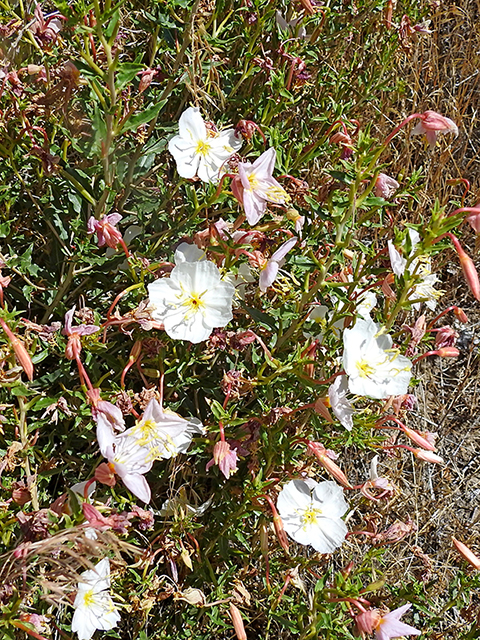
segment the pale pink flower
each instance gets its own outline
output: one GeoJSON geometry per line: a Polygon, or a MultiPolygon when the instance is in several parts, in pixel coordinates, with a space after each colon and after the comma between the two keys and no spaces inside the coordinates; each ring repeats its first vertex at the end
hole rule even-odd
{"type": "Polygon", "coordinates": [[[227,479],[237,471],[237,463],[238,459],[237,452],[237,448],[231,448],[229,443],[225,441],[218,441],[215,446],[213,452],[214,457],[206,466],[207,471],[214,465],[218,465],[219,469],[227,479]]]}
{"type": "Polygon", "coordinates": [[[276,279],[279,271],[285,260],[286,254],[294,247],[298,240],[296,237],[292,237],[283,244],[281,246],[271,257],[267,262],[260,273],[259,286],[260,290],[264,292],[271,286],[276,279]]]}
{"type": "Polygon", "coordinates": [[[238,175],[232,180],[232,191],[239,202],[243,205],[248,223],[253,226],[259,221],[266,211],[267,202],[279,204],[285,204],[289,199],[288,194],[272,176],[276,159],[276,150],[272,147],[264,152],[253,164],[249,162],[238,162],[238,175]]]}
{"type": "Polygon", "coordinates": [[[84,325],[72,326],[73,315],[75,314],[76,306],[75,306],[65,314],[64,327],[62,334],[68,337],[68,340],[65,353],[66,357],[71,360],[78,358],[81,350],[81,343],[80,336],[87,336],[100,331],[100,327],[93,325],[84,325]]]}
{"type": "Polygon", "coordinates": [[[480,233],[480,201],[472,208],[479,210],[476,212],[471,212],[465,219],[471,226],[474,231],[478,236],[480,233]]]}
{"type": "Polygon", "coordinates": [[[412,605],[408,603],[388,613],[380,618],[375,627],[375,640],[389,640],[393,638],[397,638],[410,635],[421,635],[422,632],[400,621],[400,617],[410,609],[412,605]]]}
{"type": "Polygon", "coordinates": [[[451,131],[457,136],[458,134],[458,126],[450,119],[441,115],[436,112],[429,110],[418,116],[420,118],[420,122],[415,126],[410,135],[418,135],[425,134],[428,142],[431,148],[435,147],[436,141],[439,133],[445,133],[451,131]]]}
{"type": "Polygon", "coordinates": [[[374,188],[374,192],[377,197],[381,197],[387,200],[394,195],[395,191],[399,188],[399,184],[396,180],[389,176],[383,173],[380,173],[377,178],[374,188]]]}
{"type": "Polygon", "coordinates": [[[103,216],[99,221],[92,217],[88,220],[87,227],[88,233],[91,234],[96,233],[99,247],[106,245],[114,250],[120,242],[123,240],[121,232],[115,226],[122,218],[121,214],[116,213],[103,216]]]}

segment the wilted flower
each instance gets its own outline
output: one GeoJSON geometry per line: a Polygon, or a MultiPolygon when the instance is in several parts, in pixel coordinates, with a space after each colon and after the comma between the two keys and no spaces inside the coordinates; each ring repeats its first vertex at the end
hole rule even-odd
{"type": "Polygon", "coordinates": [[[79,640],[90,640],[96,629],[106,631],[116,627],[120,619],[120,615],[115,607],[110,595],[110,564],[108,558],[103,558],[96,566],[94,570],[87,570],[81,574],[76,597],[74,603],[75,612],[73,617],[71,629],[78,634],[79,640]]]}
{"type": "Polygon", "coordinates": [[[375,183],[374,190],[376,196],[381,197],[387,200],[394,195],[395,191],[400,187],[399,183],[394,179],[386,174],[380,173],[377,178],[375,183]]]}
{"type": "Polygon", "coordinates": [[[204,429],[200,421],[194,418],[185,419],[173,412],[163,409],[155,398],[149,401],[141,420],[137,421],[135,426],[124,432],[123,437],[134,440],[136,444],[150,450],[151,459],[168,459],[174,457],[179,453],[186,452],[195,433],[203,433],[204,429]]]}
{"type": "Polygon", "coordinates": [[[237,463],[238,459],[237,452],[237,448],[232,448],[228,442],[221,440],[215,444],[213,454],[214,456],[212,460],[207,463],[206,468],[207,472],[214,464],[218,465],[219,469],[227,479],[237,471],[237,463]]]}
{"type": "Polygon", "coordinates": [[[96,433],[98,443],[101,451],[112,445],[116,436],[116,432],[121,432],[125,430],[125,424],[122,412],[118,407],[107,401],[98,400],[92,408],[92,413],[97,426],[96,433]]]}
{"type": "Polygon", "coordinates": [[[222,280],[220,272],[213,262],[204,260],[195,262],[182,262],[176,265],[168,278],[161,278],[148,285],[149,298],[153,308],[152,315],[154,319],[163,323],[167,334],[172,338],[198,343],[207,339],[215,327],[224,327],[233,318],[232,309],[232,303],[235,290],[233,285],[222,280]]]}
{"type": "Polygon", "coordinates": [[[321,553],[331,553],[342,544],[347,533],[347,528],[341,517],[348,509],[341,487],[332,481],[326,481],[318,483],[310,479],[308,481],[300,480],[291,480],[282,489],[278,496],[277,507],[286,532],[298,543],[313,546],[315,550],[321,553]]]}
{"type": "Polygon", "coordinates": [[[421,120],[414,128],[411,133],[411,135],[418,135],[425,134],[428,142],[431,148],[435,148],[436,141],[439,133],[445,133],[451,131],[457,136],[458,134],[458,127],[452,120],[433,111],[428,110],[417,116],[421,120]]]}
{"type": "Polygon", "coordinates": [[[352,393],[377,399],[381,399],[406,393],[411,376],[412,362],[392,348],[392,340],[390,336],[381,334],[381,327],[371,320],[359,320],[352,329],[346,329],[343,334],[344,344],[343,366],[349,378],[349,388],[352,393]]]}
{"type": "Polygon", "coordinates": [[[287,193],[272,176],[276,159],[276,150],[271,146],[252,164],[248,162],[238,162],[238,175],[233,179],[231,187],[236,198],[244,207],[246,217],[250,225],[256,225],[266,211],[267,202],[279,204],[286,204],[290,198],[287,193]]]}
{"type": "Polygon", "coordinates": [[[101,247],[106,245],[114,250],[119,243],[123,242],[123,238],[121,232],[115,227],[122,218],[121,214],[116,213],[103,216],[100,220],[90,217],[87,224],[87,229],[89,234],[97,233],[98,246],[101,247]]]}
{"type": "Polygon", "coordinates": [[[292,237],[284,243],[274,253],[264,266],[260,274],[259,285],[260,291],[265,292],[271,286],[276,279],[281,266],[284,264],[286,255],[295,245],[298,239],[296,237],[292,237]]]}
{"type": "Polygon", "coordinates": [[[72,326],[73,315],[75,314],[76,306],[75,306],[65,314],[64,327],[62,334],[68,337],[68,340],[65,353],[66,357],[71,360],[78,358],[81,350],[81,336],[87,336],[100,331],[100,327],[93,325],[84,325],[72,326]]]}
{"type": "Polygon", "coordinates": [[[190,107],[181,115],[179,122],[179,133],[170,140],[168,148],[175,159],[179,175],[184,178],[193,178],[197,175],[203,182],[216,182],[219,177],[219,172],[225,163],[242,145],[242,140],[236,137],[233,128],[218,132],[207,128],[198,108],[190,107]]]}

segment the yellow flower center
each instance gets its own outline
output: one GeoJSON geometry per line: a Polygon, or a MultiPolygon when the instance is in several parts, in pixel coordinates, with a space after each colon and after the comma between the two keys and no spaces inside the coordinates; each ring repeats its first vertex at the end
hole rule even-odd
{"type": "Polygon", "coordinates": [[[92,589],[84,593],[84,605],[88,607],[92,606],[94,603],[95,597],[94,599],[94,594],[93,589],[92,589]]]}
{"type": "Polygon", "coordinates": [[[257,189],[259,187],[259,183],[258,179],[254,173],[252,173],[248,175],[248,180],[250,185],[250,189],[253,190],[257,189]]]}
{"type": "Polygon", "coordinates": [[[138,421],[136,424],[135,431],[141,433],[141,437],[139,438],[138,443],[141,447],[147,445],[150,441],[156,437],[156,433],[157,423],[153,420],[145,420],[143,421],[138,421]]]}
{"type": "Polygon", "coordinates": [[[208,142],[201,140],[197,142],[196,151],[196,153],[205,156],[209,153],[211,149],[211,146],[208,142]]]}
{"type": "Polygon", "coordinates": [[[364,358],[356,363],[357,368],[359,372],[360,377],[365,378],[366,378],[373,374],[375,370],[364,358]]]}
{"type": "Polygon", "coordinates": [[[320,509],[316,509],[312,507],[308,507],[302,515],[302,523],[305,528],[307,525],[316,524],[317,522],[318,516],[322,514],[322,512],[320,509]]]}

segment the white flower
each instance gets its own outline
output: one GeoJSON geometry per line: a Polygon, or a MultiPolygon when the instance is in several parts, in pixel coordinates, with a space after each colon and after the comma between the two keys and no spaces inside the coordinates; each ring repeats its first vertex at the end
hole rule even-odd
{"type": "MultiPolygon", "coordinates": [[[[409,266],[409,273],[420,277],[409,296],[410,299],[425,298],[425,303],[431,310],[435,309],[438,299],[443,295],[443,291],[434,289],[434,285],[438,280],[438,276],[432,272],[431,261],[430,257],[422,255],[414,259],[409,266]]],[[[403,276],[405,272],[407,260],[395,247],[391,241],[388,241],[388,249],[393,272],[398,276],[403,276]]],[[[415,230],[409,229],[408,230],[412,247],[413,252],[420,240],[419,234],[415,230]]],[[[422,302],[417,302],[412,305],[414,309],[418,311],[422,302]]]]}
{"type": "Polygon", "coordinates": [[[224,164],[242,145],[242,140],[235,137],[234,130],[230,129],[218,132],[208,130],[198,108],[190,107],[179,118],[179,134],[173,137],[169,142],[168,149],[175,159],[179,176],[186,178],[192,178],[197,175],[203,182],[214,182],[218,181],[220,170],[224,164]]]}
{"type": "Polygon", "coordinates": [[[153,308],[153,318],[163,323],[167,334],[172,338],[198,343],[207,339],[215,327],[224,327],[233,318],[232,309],[232,302],[235,291],[234,285],[222,280],[220,272],[214,263],[207,260],[203,260],[192,262],[186,260],[176,265],[172,271],[169,278],[161,278],[148,285],[149,298],[153,308]]]}
{"type": "Polygon", "coordinates": [[[73,617],[71,629],[78,634],[79,640],[90,640],[96,629],[104,631],[114,628],[120,620],[120,616],[112,601],[110,594],[110,566],[108,558],[104,558],[96,566],[94,570],[87,570],[80,575],[81,579],[78,584],[78,591],[74,603],[75,612],[73,617]]]}
{"type": "Polygon", "coordinates": [[[346,329],[343,334],[344,346],[343,365],[346,373],[349,377],[349,388],[352,393],[377,399],[383,399],[393,395],[406,394],[411,376],[411,370],[412,364],[410,360],[393,349],[391,336],[380,334],[380,327],[370,319],[366,320],[358,319],[353,329],[346,329]]]}
{"type": "Polygon", "coordinates": [[[353,407],[347,398],[348,388],[347,376],[342,375],[337,377],[334,382],[329,388],[328,393],[330,404],[333,412],[344,428],[351,431],[353,427],[353,421],[352,417],[355,412],[353,407]]]}
{"type": "Polygon", "coordinates": [[[377,302],[377,297],[373,291],[369,290],[364,293],[360,295],[357,301],[356,313],[363,319],[369,319],[371,310],[376,306],[377,302]]]}
{"type": "Polygon", "coordinates": [[[341,517],[347,511],[348,506],[343,496],[343,489],[333,481],[326,481],[318,483],[310,479],[308,481],[300,480],[289,481],[282,489],[277,499],[277,508],[286,532],[298,543],[313,546],[315,550],[321,553],[331,553],[342,544],[347,533],[347,528],[341,517]]]}
{"type": "Polygon", "coordinates": [[[144,502],[148,504],[151,498],[151,490],[144,476],[152,468],[154,459],[149,448],[139,445],[135,439],[128,437],[128,431],[115,438],[113,445],[107,446],[105,450],[101,450],[102,454],[108,459],[109,465],[112,469],[122,480],[125,486],[137,497],[144,502]]]}
{"type": "Polygon", "coordinates": [[[151,459],[168,459],[174,457],[179,453],[186,452],[195,433],[204,433],[204,429],[201,423],[196,418],[185,419],[173,412],[163,409],[156,399],[152,399],[148,404],[142,417],[135,426],[124,432],[123,437],[133,439],[139,446],[149,448],[151,459]]]}

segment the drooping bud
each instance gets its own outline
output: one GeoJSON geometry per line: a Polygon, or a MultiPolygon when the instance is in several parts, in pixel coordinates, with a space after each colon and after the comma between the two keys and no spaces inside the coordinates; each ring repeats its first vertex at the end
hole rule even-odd
{"type": "Polygon", "coordinates": [[[470,550],[470,548],[463,543],[458,540],[454,537],[452,537],[452,541],[454,545],[463,558],[468,562],[471,566],[480,571],[480,558],[470,550]]]}
{"type": "Polygon", "coordinates": [[[230,603],[230,609],[229,613],[232,620],[235,632],[238,640],[247,640],[247,636],[245,630],[242,617],[238,608],[232,603],[230,603]]]}
{"type": "Polygon", "coordinates": [[[480,283],[477,271],[473,261],[470,257],[464,250],[457,239],[453,234],[449,233],[449,236],[453,243],[458,255],[464,276],[471,291],[476,300],[480,301],[480,283]]]}
{"type": "Polygon", "coordinates": [[[323,468],[327,470],[340,484],[347,488],[351,488],[352,485],[349,482],[345,474],[332,459],[328,454],[328,452],[321,443],[309,441],[307,447],[309,452],[315,456],[323,468]]]}
{"type": "Polygon", "coordinates": [[[0,318],[0,323],[12,346],[14,350],[16,357],[27,376],[31,382],[33,379],[34,368],[31,358],[22,341],[15,335],[13,333],[5,322],[0,318]]]}
{"type": "Polygon", "coordinates": [[[432,463],[443,464],[444,462],[443,458],[435,454],[431,451],[429,451],[422,449],[411,449],[412,453],[419,459],[432,463]]]}

